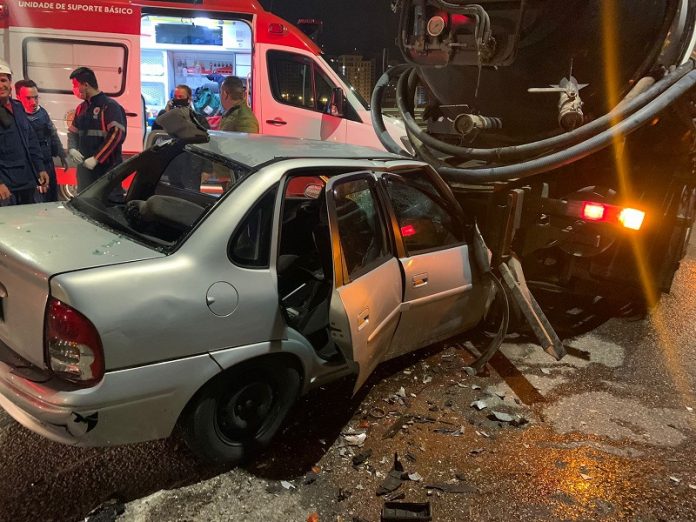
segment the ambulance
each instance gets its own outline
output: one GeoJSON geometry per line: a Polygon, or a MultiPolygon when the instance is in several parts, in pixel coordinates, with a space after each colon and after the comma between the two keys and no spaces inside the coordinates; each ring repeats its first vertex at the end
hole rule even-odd
{"type": "MultiPolygon", "coordinates": [[[[219,102],[219,83],[227,74],[243,78],[248,87],[249,103],[258,120],[263,134],[334,141],[383,148],[373,128],[367,104],[347,81],[329,66],[317,45],[296,27],[267,11],[255,0],[0,0],[0,55],[12,66],[14,81],[24,78],[33,79],[39,86],[41,104],[49,112],[64,142],[69,122],[78,103],[72,92],[70,72],[81,65],[95,70],[101,91],[118,101],[126,111],[129,132],[123,149],[126,156],[141,152],[148,130],[158,112],[164,108],[177,84],[186,84],[193,90],[196,109],[214,121],[222,112],[219,102]]],[[[74,169],[57,169],[63,197],[71,197],[75,182],[74,169]]],[[[387,124],[389,133],[399,139],[406,134],[400,121],[390,119],[387,124]]]]}

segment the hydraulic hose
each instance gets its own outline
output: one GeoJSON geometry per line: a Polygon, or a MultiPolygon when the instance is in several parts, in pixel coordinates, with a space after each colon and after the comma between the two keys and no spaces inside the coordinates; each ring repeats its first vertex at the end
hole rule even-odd
{"type": "Polygon", "coordinates": [[[372,123],[378,138],[387,151],[397,154],[412,157],[409,153],[396,143],[388,132],[386,128],[382,114],[382,99],[384,90],[392,79],[410,68],[410,66],[404,64],[390,68],[384,72],[377,82],[372,94],[371,101],[371,117],[372,123]]]}
{"type": "Polygon", "coordinates": [[[665,76],[643,92],[629,100],[622,101],[613,111],[571,132],[535,142],[515,146],[487,149],[461,147],[443,142],[423,131],[418,125],[408,107],[407,101],[412,90],[407,88],[407,79],[410,85],[414,84],[415,68],[407,68],[400,76],[396,95],[397,103],[405,124],[412,134],[428,146],[443,153],[463,158],[493,161],[522,159],[559,149],[579,142],[609,128],[616,120],[622,120],[643,107],[668,89],[696,67],[694,60],[690,60],[665,76]]]}
{"type": "Polygon", "coordinates": [[[525,178],[555,169],[583,158],[610,145],[615,137],[628,135],[653,119],[655,115],[664,110],[696,85],[696,71],[692,71],[678,81],[650,103],[624,120],[609,129],[567,149],[536,159],[512,165],[488,168],[461,168],[440,166],[437,170],[444,177],[452,181],[482,183],[525,178]]]}

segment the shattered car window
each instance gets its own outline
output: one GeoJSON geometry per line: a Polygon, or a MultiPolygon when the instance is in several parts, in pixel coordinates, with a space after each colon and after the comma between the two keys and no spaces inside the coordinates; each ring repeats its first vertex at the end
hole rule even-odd
{"type": "Polygon", "coordinates": [[[70,206],[102,225],[115,229],[125,236],[166,252],[173,251],[208,213],[225,192],[233,189],[247,173],[238,166],[209,154],[184,147],[176,143],[170,143],[163,146],[149,149],[125,162],[91,185],[71,201],[70,206]]]}

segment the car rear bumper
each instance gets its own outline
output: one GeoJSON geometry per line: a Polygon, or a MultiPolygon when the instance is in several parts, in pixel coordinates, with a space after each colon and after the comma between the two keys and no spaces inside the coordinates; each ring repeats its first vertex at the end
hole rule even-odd
{"type": "Polygon", "coordinates": [[[36,383],[12,373],[12,367],[0,361],[0,404],[14,419],[27,428],[47,438],[62,443],[81,446],[101,446],[134,443],[166,437],[170,435],[183,408],[196,391],[206,382],[220,371],[219,366],[207,354],[178,360],[165,362],[130,369],[108,372],[100,383],[92,388],[62,391],[52,388],[50,383],[36,383]]]}

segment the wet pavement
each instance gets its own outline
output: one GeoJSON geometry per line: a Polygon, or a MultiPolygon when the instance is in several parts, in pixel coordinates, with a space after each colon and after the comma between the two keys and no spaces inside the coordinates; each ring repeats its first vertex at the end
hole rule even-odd
{"type": "Polygon", "coordinates": [[[694,462],[696,421],[696,250],[692,246],[672,291],[647,318],[613,318],[594,331],[566,342],[569,354],[559,363],[525,340],[506,343],[483,376],[470,377],[464,369],[473,361],[469,343],[478,339],[463,338],[384,364],[354,399],[348,380],[317,391],[302,399],[271,447],[256,459],[239,468],[217,468],[198,463],[177,438],[120,448],[76,449],[49,442],[25,430],[0,411],[0,520],[78,520],[102,505],[92,520],[152,520],[377,521],[386,499],[430,504],[434,521],[534,519],[539,520],[696,520],[696,466],[694,462]],[[403,471],[393,472],[395,453],[403,471]],[[380,487],[394,490],[378,497],[380,487]]]}

